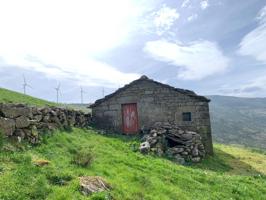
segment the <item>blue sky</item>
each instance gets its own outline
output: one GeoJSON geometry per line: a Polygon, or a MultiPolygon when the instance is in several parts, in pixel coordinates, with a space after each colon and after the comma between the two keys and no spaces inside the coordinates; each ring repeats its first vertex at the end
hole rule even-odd
{"type": "Polygon", "coordinates": [[[57,100],[55,88],[60,82],[61,88],[60,102],[80,102],[80,86],[84,91],[84,102],[91,102],[103,96],[103,87],[105,95],[110,93],[144,74],[149,77],[176,87],[190,89],[201,95],[209,95],[214,94],[249,97],[266,97],[266,0],[260,0],[158,0],[115,0],[111,1],[103,0],[94,1],[76,0],[48,0],[44,1],[34,0],[0,0],[0,87],[23,92],[23,73],[28,83],[33,87],[27,89],[27,94],[53,101],[57,100]]]}

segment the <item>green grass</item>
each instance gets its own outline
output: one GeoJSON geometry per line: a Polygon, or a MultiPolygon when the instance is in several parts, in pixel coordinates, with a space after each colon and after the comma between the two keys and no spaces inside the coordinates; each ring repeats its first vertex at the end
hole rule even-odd
{"type": "Polygon", "coordinates": [[[24,103],[29,105],[42,106],[46,106],[44,105],[51,106],[56,105],[56,103],[51,102],[40,99],[26,95],[16,92],[12,91],[2,88],[0,88],[0,103],[24,103]]]}
{"type": "MultiPolygon", "coordinates": [[[[73,129],[73,132],[56,132],[53,136],[44,139],[42,145],[35,147],[31,147],[24,144],[7,143],[4,139],[0,137],[0,200],[49,199],[72,199],[108,199],[125,200],[149,200],[208,199],[265,199],[266,193],[266,153],[260,150],[216,144],[215,148],[215,155],[206,159],[201,164],[182,166],[178,165],[166,159],[155,157],[151,155],[146,156],[134,151],[137,142],[132,138],[117,136],[105,136],[98,134],[93,130],[73,129]],[[87,197],[83,196],[79,190],[79,176],[101,176],[113,186],[111,191],[97,194],[87,197]],[[51,162],[47,166],[39,167],[33,163],[44,160],[51,162]]],[[[0,102],[24,103],[37,106],[56,105],[50,102],[0,88],[0,102]]]]}
{"type": "Polygon", "coordinates": [[[150,155],[146,156],[133,151],[133,144],[137,144],[135,140],[120,136],[105,136],[98,134],[92,130],[73,129],[73,132],[57,132],[51,137],[45,139],[42,145],[19,152],[0,152],[0,199],[8,200],[9,199],[53,199],[111,199],[110,196],[117,200],[139,200],[143,199],[147,200],[208,199],[265,199],[266,193],[266,155],[250,150],[237,147],[222,145],[215,145],[215,156],[208,158],[201,163],[196,165],[180,166],[168,160],[150,155]],[[79,177],[84,175],[101,176],[111,184],[112,190],[108,192],[96,194],[87,198],[79,192],[79,177]],[[73,158],[77,153],[88,149],[93,155],[93,160],[90,166],[85,167],[79,166],[73,163],[73,158]],[[35,160],[49,160],[50,164],[42,167],[38,167],[33,164],[35,160]]]}

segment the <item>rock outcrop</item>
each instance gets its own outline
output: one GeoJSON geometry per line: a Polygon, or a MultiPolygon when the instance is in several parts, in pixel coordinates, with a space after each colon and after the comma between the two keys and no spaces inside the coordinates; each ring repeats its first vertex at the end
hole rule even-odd
{"type": "Polygon", "coordinates": [[[102,192],[110,189],[111,187],[104,179],[98,176],[82,176],[84,177],[80,177],[80,186],[81,192],[85,195],[89,195],[96,192],[102,192]]]}
{"type": "Polygon", "coordinates": [[[88,126],[91,121],[91,116],[80,111],[72,110],[56,107],[44,107],[42,108],[30,106],[23,104],[0,104],[0,130],[5,136],[10,137],[16,137],[20,141],[24,139],[34,144],[40,142],[40,135],[53,130],[58,129],[68,129],[73,126],[82,128],[88,126]]]}
{"type": "Polygon", "coordinates": [[[145,153],[153,152],[159,156],[165,156],[179,163],[183,164],[186,162],[200,162],[205,155],[205,151],[203,143],[202,145],[201,137],[198,133],[181,129],[177,124],[172,124],[164,122],[164,123],[157,122],[147,133],[143,138],[140,147],[140,152],[145,153]]]}

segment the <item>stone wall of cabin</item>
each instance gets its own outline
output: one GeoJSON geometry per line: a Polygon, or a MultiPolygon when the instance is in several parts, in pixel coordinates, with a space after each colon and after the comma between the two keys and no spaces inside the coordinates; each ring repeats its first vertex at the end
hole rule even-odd
{"type": "Polygon", "coordinates": [[[133,103],[137,103],[138,116],[140,129],[148,129],[156,122],[168,122],[177,124],[184,129],[198,132],[200,134],[207,153],[213,154],[209,108],[208,101],[203,101],[175,91],[170,88],[164,87],[151,81],[142,80],[120,92],[109,99],[92,108],[92,116],[95,123],[100,127],[106,129],[111,129],[117,132],[122,132],[122,104],[133,103]],[[192,121],[183,121],[182,114],[184,112],[191,112],[192,117],[192,121]]]}

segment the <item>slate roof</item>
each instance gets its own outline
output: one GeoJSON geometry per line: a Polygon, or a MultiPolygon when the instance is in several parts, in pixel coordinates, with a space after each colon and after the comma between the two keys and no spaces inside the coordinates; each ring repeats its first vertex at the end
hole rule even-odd
{"type": "Polygon", "coordinates": [[[203,96],[198,95],[194,92],[190,90],[182,89],[173,87],[169,85],[158,82],[153,80],[154,79],[150,79],[146,76],[144,75],[139,78],[140,79],[135,80],[130,83],[125,85],[124,87],[120,88],[113,93],[107,95],[103,98],[96,100],[95,103],[90,105],[89,108],[91,108],[95,107],[105,101],[125,90],[135,84],[141,81],[149,81],[166,88],[168,88],[179,93],[183,94],[196,99],[200,101],[207,102],[211,101],[207,98],[203,96]]]}

